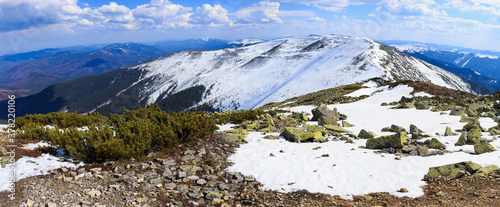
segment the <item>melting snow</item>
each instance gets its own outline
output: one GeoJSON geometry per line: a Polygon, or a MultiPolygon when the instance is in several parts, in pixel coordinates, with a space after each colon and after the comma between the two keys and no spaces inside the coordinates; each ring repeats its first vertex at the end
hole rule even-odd
{"type": "MultiPolygon", "coordinates": [[[[247,175],[251,175],[264,184],[264,188],[288,192],[303,189],[310,191],[338,195],[344,198],[352,198],[352,195],[362,195],[374,192],[387,192],[399,196],[419,197],[424,194],[420,187],[426,183],[421,180],[427,172],[429,167],[437,166],[470,160],[484,166],[495,164],[500,165],[500,140],[496,140],[491,143],[499,151],[477,155],[466,153],[474,151],[472,146],[453,146],[459,136],[436,136],[452,153],[428,157],[410,156],[395,160],[396,156],[392,154],[376,154],[374,150],[357,148],[366,144],[366,140],[354,140],[354,144],[348,144],[343,141],[331,141],[324,143],[292,143],[283,139],[277,140],[266,140],[261,133],[253,132],[247,136],[248,143],[242,145],[229,159],[236,164],[230,167],[228,171],[238,171],[247,175]],[[396,190],[405,187],[409,193],[400,193],[396,190]],[[320,157],[324,154],[329,154],[329,157],[320,157]],[[316,151],[312,149],[316,147],[322,147],[316,151]],[[271,157],[269,153],[273,153],[276,157],[271,157]],[[280,154],[280,150],[286,151],[280,154]]],[[[387,89],[368,98],[357,102],[346,104],[328,105],[330,109],[337,108],[342,113],[346,114],[348,122],[357,126],[347,128],[357,134],[362,128],[380,135],[391,134],[379,132],[382,128],[394,124],[402,126],[408,130],[410,124],[414,124],[426,133],[433,136],[437,133],[443,134],[447,125],[453,130],[462,128],[465,123],[459,123],[460,116],[440,115],[440,112],[432,112],[428,110],[404,109],[392,109],[388,106],[379,106],[383,102],[398,101],[402,96],[411,97],[412,88],[405,86],[397,86],[391,90],[387,89]]],[[[497,125],[491,118],[481,118],[480,122],[483,127],[487,128],[497,125]]],[[[311,111],[312,106],[291,107],[292,111],[311,111]]],[[[368,94],[373,92],[367,89],[357,94],[368,94]]],[[[492,138],[488,133],[483,133],[483,137],[492,138]]]]}

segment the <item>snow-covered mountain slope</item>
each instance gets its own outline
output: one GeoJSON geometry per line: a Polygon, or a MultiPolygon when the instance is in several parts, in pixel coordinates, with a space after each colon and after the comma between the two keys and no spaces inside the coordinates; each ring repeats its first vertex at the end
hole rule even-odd
{"type": "Polygon", "coordinates": [[[435,44],[423,43],[392,41],[387,41],[386,43],[396,48],[401,51],[411,55],[416,54],[421,54],[433,59],[452,64],[460,68],[467,69],[473,69],[487,76],[500,80],[500,73],[498,70],[500,67],[500,52],[469,49],[435,44]]]}
{"type": "Polygon", "coordinates": [[[133,66],[114,70],[108,73],[73,80],[52,86],[38,94],[24,100],[27,113],[45,113],[32,109],[44,108],[48,110],[63,110],[83,112],[94,111],[106,114],[113,113],[120,113],[125,109],[135,108],[139,104],[143,105],[156,103],[166,111],[173,112],[189,109],[208,110],[249,109],[273,102],[325,89],[363,81],[377,77],[392,81],[405,80],[425,81],[450,88],[475,93],[473,85],[465,79],[447,71],[405,54],[383,44],[368,39],[345,36],[327,35],[329,36],[309,36],[278,39],[243,47],[206,51],[180,51],[133,66]]]}
{"type": "Polygon", "coordinates": [[[197,105],[208,104],[222,110],[231,109],[250,109],[269,102],[278,101],[316,91],[341,85],[354,83],[376,77],[381,77],[392,80],[401,80],[405,79],[427,81],[442,86],[469,92],[473,92],[468,84],[454,74],[399,52],[385,45],[366,39],[332,35],[330,36],[318,36],[298,37],[274,40],[246,47],[213,51],[185,51],[166,56],[151,62],[134,66],[129,70],[142,70],[147,71],[143,77],[152,79],[142,94],[141,99],[146,99],[148,104],[155,103],[159,100],[171,94],[199,85],[205,86],[206,90],[201,101],[197,105]]]}

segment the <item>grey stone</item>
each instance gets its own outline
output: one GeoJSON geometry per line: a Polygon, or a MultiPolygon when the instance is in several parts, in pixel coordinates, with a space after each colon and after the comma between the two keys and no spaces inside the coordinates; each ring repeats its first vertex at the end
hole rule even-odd
{"type": "Polygon", "coordinates": [[[181,184],[182,185],[178,185],[176,188],[176,190],[184,194],[189,192],[188,187],[187,185],[181,184]]]}
{"type": "Polygon", "coordinates": [[[173,190],[176,186],[176,184],[174,183],[166,183],[165,186],[166,189],[169,190],[173,190]]]}
{"type": "Polygon", "coordinates": [[[199,179],[195,182],[199,185],[204,185],[208,182],[204,179],[199,179]]]}
{"type": "Polygon", "coordinates": [[[180,171],[177,173],[177,177],[178,179],[185,178],[187,176],[186,172],[180,171]]]}
{"type": "Polygon", "coordinates": [[[159,177],[152,179],[149,181],[151,184],[158,184],[162,182],[161,178],[159,177]]]}
{"type": "Polygon", "coordinates": [[[140,187],[140,190],[144,192],[150,190],[151,189],[151,185],[150,185],[146,183],[144,186],[140,187]]]}
{"type": "Polygon", "coordinates": [[[229,190],[229,186],[228,186],[224,184],[219,184],[218,186],[219,190],[223,191],[228,190],[229,190]]]}

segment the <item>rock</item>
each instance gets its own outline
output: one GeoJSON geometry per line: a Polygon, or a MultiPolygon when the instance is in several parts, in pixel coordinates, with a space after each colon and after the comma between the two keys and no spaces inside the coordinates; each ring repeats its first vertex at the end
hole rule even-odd
{"type": "Polygon", "coordinates": [[[434,138],[432,138],[428,144],[429,149],[430,148],[437,149],[443,149],[444,147],[444,146],[438,139],[434,138]]]}
{"type": "Polygon", "coordinates": [[[204,179],[199,179],[195,182],[199,185],[204,185],[208,182],[204,179]]]}
{"type": "Polygon", "coordinates": [[[318,121],[320,117],[325,117],[330,118],[336,121],[339,119],[338,113],[335,108],[334,111],[331,110],[326,107],[328,106],[322,105],[318,107],[313,109],[312,110],[313,117],[312,117],[311,121],[318,121]]]}
{"type": "Polygon", "coordinates": [[[304,121],[309,121],[309,120],[308,116],[302,113],[292,112],[292,116],[291,114],[292,118],[293,118],[304,121]]]}
{"type": "Polygon", "coordinates": [[[394,132],[399,132],[406,131],[403,127],[392,124],[390,128],[391,131],[394,132]]]}
{"type": "Polygon", "coordinates": [[[165,187],[167,190],[172,190],[176,188],[176,184],[174,183],[167,183],[166,182],[165,187]]]}
{"type": "Polygon", "coordinates": [[[356,125],[351,124],[344,120],[342,120],[342,127],[353,127],[356,125]]]}
{"type": "Polygon", "coordinates": [[[222,191],[229,190],[229,186],[228,186],[224,184],[219,184],[218,187],[218,189],[222,191]]]}
{"type": "Polygon", "coordinates": [[[475,121],[472,121],[463,126],[463,130],[466,131],[470,131],[470,130],[475,128],[480,130],[481,132],[482,127],[480,125],[478,120],[476,119],[473,120],[475,121]]]}
{"type": "Polygon", "coordinates": [[[56,207],[57,206],[56,203],[48,203],[47,202],[46,207],[56,207]]]}
{"type": "Polygon", "coordinates": [[[213,191],[209,191],[205,196],[206,199],[211,200],[215,199],[216,198],[221,198],[223,195],[219,192],[213,191]]]}
{"type": "Polygon", "coordinates": [[[467,143],[470,144],[476,144],[480,143],[483,139],[481,136],[481,132],[480,129],[476,128],[472,128],[467,134],[467,143]]]}
{"type": "Polygon", "coordinates": [[[484,153],[496,151],[496,150],[489,142],[483,141],[479,143],[474,145],[474,152],[477,154],[482,154],[484,153]]]}
{"type": "Polygon", "coordinates": [[[424,132],[421,130],[416,126],[412,124],[410,126],[410,133],[413,134],[420,134],[424,132]]]}
{"type": "Polygon", "coordinates": [[[272,135],[268,135],[262,138],[265,138],[263,139],[275,140],[279,140],[280,138],[276,136],[272,135]]]}
{"type": "Polygon", "coordinates": [[[323,116],[318,119],[318,125],[324,126],[327,125],[338,125],[337,120],[333,118],[323,116]]]}
{"type": "Polygon", "coordinates": [[[324,125],[325,129],[336,132],[344,132],[351,133],[350,131],[343,128],[339,126],[335,125],[324,125]]]}
{"type": "Polygon", "coordinates": [[[7,155],[7,151],[6,148],[5,148],[2,146],[0,146],[0,156],[6,156],[7,155]]]}
{"type": "Polygon", "coordinates": [[[402,188],[398,190],[398,192],[403,193],[407,193],[408,191],[406,188],[402,188]]]}
{"type": "Polygon", "coordinates": [[[34,201],[33,201],[29,199],[24,203],[29,207],[32,207],[34,205],[34,201]]]}
{"type": "Polygon", "coordinates": [[[188,187],[187,185],[183,184],[179,185],[176,187],[176,190],[183,194],[185,194],[189,192],[188,187]]]}
{"type": "Polygon", "coordinates": [[[479,168],[477,172],[473,175],[476,176],[485,176],[491,173],[491,172],[500,170],[500,168],[496,165],[490,165],[488,166],[479,168]]]}
{"type": "Polygon", "coordinates": [[[359,138],[366,139],[374,138],[376,136],[375,133],[366,131],[367,130],[362,129],[361,130],[358,135],[359,138]]]}
{"type": "Polygon", "coordinates": [[[461,116],[465,113],[465,109],[463,107],[457,106],[452,110],[451,111],[449,115],[456,116],[461,116]]]}
{"type": "Polygon", "coordinates": [[[93,168],[89,170],[91,172],[95,174],[96,173],[101,171],[103,169],[101,168],[93,168]]]}
{"type": "Polygon", "coordinates": [[[288,141],[295,142],[300,142],[311,141],[315,140],[324,141],[326,140],[323,136],[321,132],[317,132],[313,133],[309,132],[305,132],[299,128],[297,127],[285,127],[283,133],[282,131],[281,136],[285,137],[288,141]]]}
{"type": "Polygon", "coordinates": [[[161,183],[162,181],[160,177],[156,177],[158,178],[151,179],[149,182],[154,185],[157,184],[161,183]]]}
{"type": "Polygon", "coordinates": [[[246,135],[236,134],[229,134],[223,138],[225,139],[225,140],[229,142],[242,142],[246,139],[246,135]]]}
{"type": "Polygon", "coordinates": [[[217,206],[224,202],[224,200],[219,198],[214,198],[211,203],[212,205],[216,205],[217,206]]]}
{"type": "Polygon", "coordinates": [[[419,156],[423,156],[421,157],[427,156],[429,155],[428,148],[429,147],[422,146],[418,146],[417,148],[417,152],[419,156]]]}
{"type": "Polygon", "coordinates": [[[403,148],[403,147],[408,141],[407,133],[403,131],[398,133],[394,135],[384,136],[376,138],[371,138],[367,140],[366,144],[366,148],[371,149],[379,149],[392,147],[395,148],[403,148]]]}
{"type": "Polygon", "coordinates": [[[444,192],[440,191],[434,194],[437,196],[443,196],[444,194],[444,192]]]}
{"type": "Polygon", "coordinates": [[[431,108],[426,104],[420,101],[419,101],[414,104],[417,110],[426,110],[431,108]]]}
{"type": "Polygon", "coordinates": [[[491,135],[500,135],[500,130],[496,128],[492,127],[493,128],[489,128],[488,131],[491,135]]]}
{"type": "Polygon", "coordinates": [[[101,192],[97,190],[95,190],[87,192],[87,196],[88,195],[91,197],[99,197],[101,194],[101,192]]]}
{"type": "Polygon", "coordinates": [[[151,189],[151,185],[146,183],[144,186],[140,187],[140,190],[144,192],[150,190],[151,189]]]}
{"type": "Polygon", "coordinates": [[[456,146],[460,146],[465,145],[467,144],[467,140],[466,139],[467,133],[462,133],[459,138],[455,144],[456,146]]]}
{"type": "Polygon", "coordinates": [[[474,163],[470,161],[466,161],[468,162],[463,162],[452,164],[435,167],[431,167],[426,175],[425,174],[424,180],[428,181],[432,179],[434,179],[440,176],[449,179],[454,179],[458,178],[462,176],[467,172],[471,174],[473,174],[477,171],[482,167],[481,165],[474,163]]]}
{"type": "Polygon", "coordinates": [[[309,125],[307,124],[303,127],[302,128],[303,130],[309,132],[313,133],[317,132],[321,132],[323,136],[324,135],[328,134],[328,129],[327,131],[324,127],[317,125],[309,125]]]}
{"type": "Polygon", "coordinates": [[[181,179],[187,177],[187,176],[186,172],[180,171],[178,172],[176,177],[179,179],[181,179]]]}
{"type": "Polygon", "coordinates": [[[451,136],[455,135],[452,131],[450,127],[446,127],[446,129],[444,135],[445,136],[451,136]]]}

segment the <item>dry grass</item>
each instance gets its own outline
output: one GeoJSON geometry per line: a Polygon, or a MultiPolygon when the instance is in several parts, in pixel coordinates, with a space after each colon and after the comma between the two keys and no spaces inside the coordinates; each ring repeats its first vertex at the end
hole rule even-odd
{"type": "Polygon", "coordinates": [[[424,92],[435,96],[452,97],[458,98],[462,98],[477,97],[473,94],[461,91],[450,89],[432,84],[427,82],[419,81],[414,82],[408,83],[408,86],[414,88],[413,92],[411,93],[412,95],[419,92],[424,92]]]}

